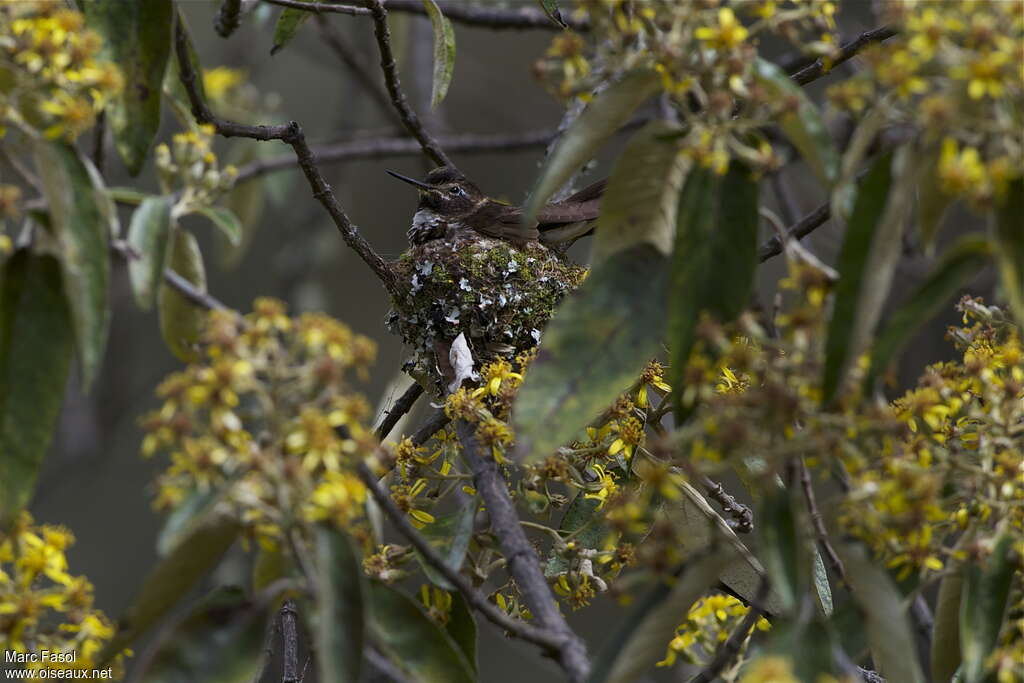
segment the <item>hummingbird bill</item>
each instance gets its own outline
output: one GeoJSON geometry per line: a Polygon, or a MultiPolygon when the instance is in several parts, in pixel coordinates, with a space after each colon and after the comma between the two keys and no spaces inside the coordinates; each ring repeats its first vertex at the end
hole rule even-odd
{"type": "Polygon", "coordinates": [[[389,170],[390,175],[417,188],[419,192],[419,202],[407,235],[410,243],[415,246],[439,239],[482,236],[499,239],[519,246],[538,241],[547,245],[566,245],[592,231],[599,213],[601,197],[607,181],[598,181],[562,201],[549,204],[541,210],[533,224],[524,224],[522,208],[489,197],[454,167],[433,168],[422,182],[389,170]]]}

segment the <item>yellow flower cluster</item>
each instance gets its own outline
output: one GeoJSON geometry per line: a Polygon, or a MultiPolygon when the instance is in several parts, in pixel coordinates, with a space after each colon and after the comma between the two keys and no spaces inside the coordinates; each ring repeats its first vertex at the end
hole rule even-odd
{"type": "Polygon", "coordinates": [[[241,522],[264,540],[279,537],[282,527],[296,519],[331,522],[347,528],[362,517],[367,492],[352,468],[377,450],[379,444],[365,424],[370,412],[365,399],[349,390],[350,373],[363,374],[376,355],[372,341],[352,332],[348,327],[320,313],[289,317],[283,303],[270,299],[257,299],[253,312],[241,318],[224,311],[212,311],[202,337],[203,359],[168,377],[157,389],[162,405],[141,420],[146,433],[141,450],[148,456],[160,450],[169,454],[172,463],[160,478],[157,508],[172,508],[197,495],[217,489],[241,522]]]}
{"type": "MultiPolygon", "coordinates": [[[[679,657],[695,665],[703,665],[712,657],[719,646],[729,637],[749,611],[749,607],[733,596],[722,594],[714,594],[700,599],[690,607],[686,619],[676,628],[675,635],[668,646],[665,658],[656,664],[661,667],[672,667],[679,657]]],[[[770,629],[770,624],[764,617],[760,617],[745,639],[731,670],[735,671],[743,666],[745,651],[755,628],[764,631],[770,629]]],[[[729,680],[730,672],[723,672],[723,677],[729,680]]]]}
{"type": "Polygon", "coordinates": [[[175,210],[178,214],[186,214],[193,210],[210,206],[222,195],[233,187],[238,171],[232,164],[221,169],[212,147],[215,130],[211,124],[202,124],[187,132],[174,134],[171,147],[162,142],[155,148],[155,161],[162,192],[170,195],[180,186],[182,193],[175,210]]]}
{"type": "Polygon", "coordinates": [[[0,533],[0,650],[9,653],[35,653],[47,650],[50,654],[45,661],[26,662],[26,669],[93,669],[96,663],[96,656],[115,631],[104,613],[93,608],[93,587],[86,577],[70,575],[65,551],[75,542],[71,532],[65,528],[51,525],[36,525],[28,512],[22,512],[8,533],[0,533]]]}
{"type": "Polygon", "coordinates": [[[115,64],[97,58],[103,43],[99,34],[84,28],[84,16],[60,2],[28,1],[0,5],[0,73],[5,74],[0,80],[0,138],[5,133],[5,125],[12,125],[32,134],[39,132],[50,138],[63,138],[71,142],[95,124],[96,115],[123,87],[123,77],[115,64]]]}

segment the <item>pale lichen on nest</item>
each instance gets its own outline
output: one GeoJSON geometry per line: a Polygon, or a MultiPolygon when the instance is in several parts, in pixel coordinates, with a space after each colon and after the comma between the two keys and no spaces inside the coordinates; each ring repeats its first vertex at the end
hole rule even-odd
{"type": "Polygon", "coordinates": [[[401,336],[412,352],[403,369],[430,388],[440,386],[435,355],[435,344],[449,345],[461,332],[465,334],[477,367],[498,357],[509,358],[538,344],[543,329],[560,301],[582,281],[587,270],[535,241],[520,248],[505,241],[482,237],[434,240],[412,248],[393,264],[401,294],[395,298],[386,322],[389,330],[401,336]]]}

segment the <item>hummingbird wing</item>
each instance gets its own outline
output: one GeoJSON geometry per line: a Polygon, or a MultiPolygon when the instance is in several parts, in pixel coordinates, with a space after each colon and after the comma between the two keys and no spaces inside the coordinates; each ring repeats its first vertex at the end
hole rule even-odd
{"type": "Polygon", "coordinates": [[[569,224],[575,227],[571,230],[575,238],[587,233],[589,229],[579,233],[579,224],[593,222],[599,215],[602,196],[607,184],[607,179],[603,179],[586,187],[562,201],[547,205],[539,212],[538,217],[539,228],[542,233],[542,241],[563,241],[561,237],[554,239],[556,233],[560,235],[569,224]]]}

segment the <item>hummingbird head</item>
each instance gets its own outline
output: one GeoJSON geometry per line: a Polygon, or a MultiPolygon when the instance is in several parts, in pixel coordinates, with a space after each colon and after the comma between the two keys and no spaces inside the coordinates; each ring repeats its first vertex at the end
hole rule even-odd
{"type": "Polygon", "coordinates": [[[391,171],[386,171],[394,177],[418,188],[419,192],[418,210],[426,209],[443,216],[456,216],[469,215],[488,199],[478,188],[455,168],[446,166],[436,168],[429,172],[422,182],[391,171]]]}

